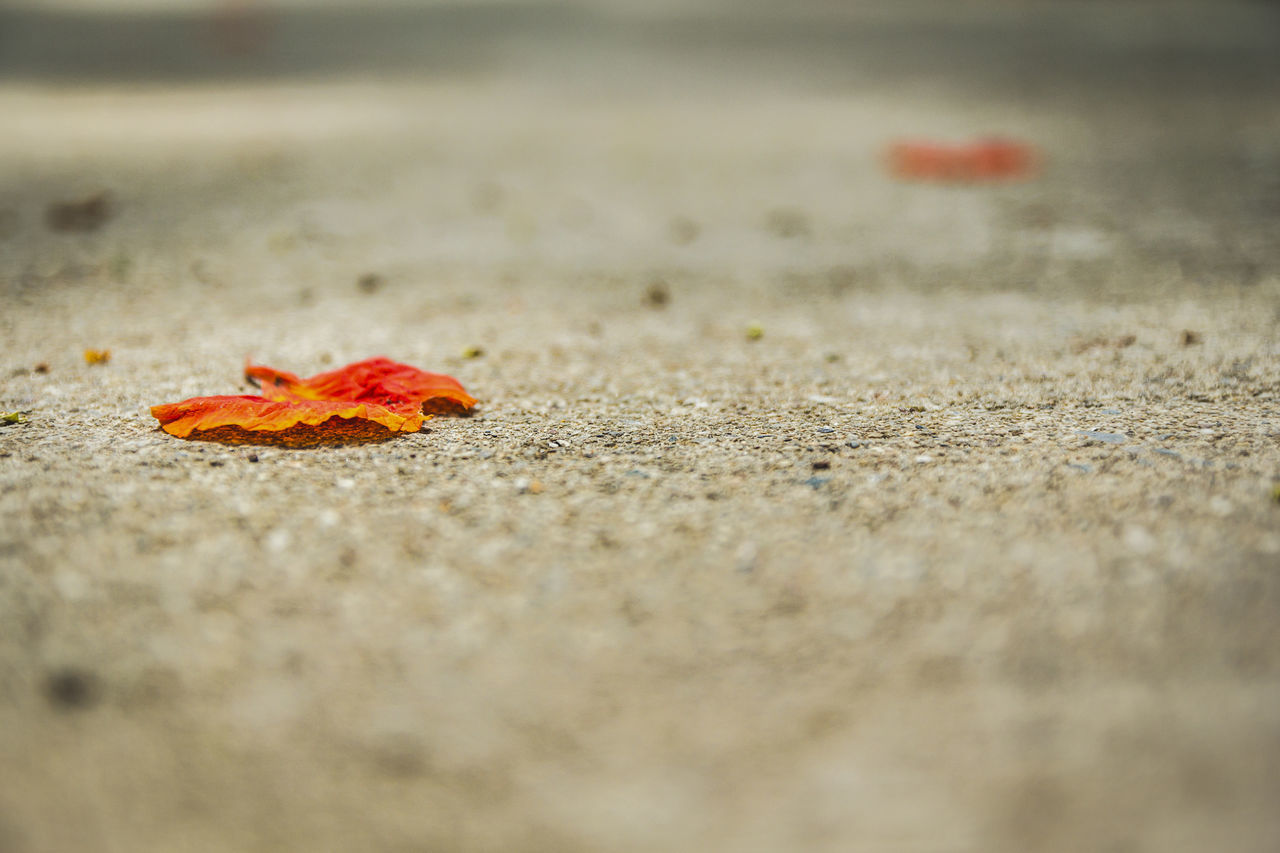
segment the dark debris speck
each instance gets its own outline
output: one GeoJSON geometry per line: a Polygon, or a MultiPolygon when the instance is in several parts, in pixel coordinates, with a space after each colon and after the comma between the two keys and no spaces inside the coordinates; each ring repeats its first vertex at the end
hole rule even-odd
{"type": "Polygon", "coordinates": [[[78,668],[71,667],[53,671],[47,676],[44,687],[46,698],[54,706],[69,710],[81,710],[89,708],[96,704],[100,697],[100,689],[97,678],[93,673],[78,668]]]}
{"type": "Polygon", "coordinates": [[[644,298],[645,304],[652,308],[664,308],[670,303],[671,299],[670,289],[665,281],[659,279],[652,282],[646,291],[644,298]]]}

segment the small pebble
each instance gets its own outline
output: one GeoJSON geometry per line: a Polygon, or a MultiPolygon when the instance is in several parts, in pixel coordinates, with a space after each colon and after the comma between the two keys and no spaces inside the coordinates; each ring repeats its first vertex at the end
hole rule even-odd
{"type": "Polygon", "coordinates": [[[1117,433],[1113,433],[1090,430],[1077,430],[1076,434],[1089,439],[1106,443],[1115,444],[1124,443],[1127,439],[1125,435],[1117,433]]]}
{"type": "Polygon", "coordinates": [[[271,552],[279,554],[288,550],[293,540],[291,533],[287,530],[283,528],[276,528],[269,532],[264,540],[265,547],[271,552]]]}

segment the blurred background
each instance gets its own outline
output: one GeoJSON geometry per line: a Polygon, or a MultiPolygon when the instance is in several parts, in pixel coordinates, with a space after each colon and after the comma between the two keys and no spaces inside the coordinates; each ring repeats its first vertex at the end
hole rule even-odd
{"type": "MultiPolygon", "coordinates": [[[[41,206],[111,190],[121,210],[135,200],[132,220],[176,228],[196,217],[203,230],[236,203],[225,194],[250,169],[259,213],[282,199],[269,189],[301,188],[333,218],[388,234],[378,252],[396,255],[411,235],[420,259],[572,258],[591,266],[620,251],[645,252],[655,263],[700,268],[750,261],[781,268],[809,262],[864,265],[864,279],[893,266],[995,261],[982,274],[1002,286],[1054,286],[1055,261],[1080,264],[1127,256],[1161,266],[1154,274],[1125,277],[1167,282],[1169,265],[1188,276],[1257,280],[1267,263],[1280,195],[1273,101],[1280,76],[1280,4],[1260,2],[1029,0],[793,2],[401,2],[9,0],[0,12],[0,92],[7,124],[0,150],[7,234],[22,229],[39,253],[41,206]],[[1013,136],[1043,154],[1044,175],[1034,186],[962,196],[886,186],[882,152],[900,138],[960,143],[991,135],[1013,136]],[[437,215],[401,198],[411,190],[434,195],[437,215]],[[383,221],[414,219],[431,234],[383,221]],[[239,159],[229,175],[217,169],[225,156],[239,159]],[[1141,216],[1117,214],[1141,198],[1141,216]]],[[[299,212],[276,208],[270,220],[293,227],[299,212]]]]}
{"type": "Polygon", "coordinates": [[[1274,3],[1198,0],[1121,0],[1109,4],[1079,0],[906,0],[799,0],[787,4],[754,0],[582,0],[578,2],[397,0],[210,0],[206,2],[167,2],[163,0],[9,0],[3,11],[3,72],[12,79],[53,81],[188,82],[214,79],[386,75],[565,74],[581,83],[580,71],[650,86],[664,66],[675,63],[673,74],[717,69],[754,85],[767,77],[830,87],[912,80],[941,84],[957,75],[986,83],[997,77],[1028,96],[1107,79],[1121,85],[1212,85],[1212,77],[1235,73],[1239,84],[1263,84],[1262,74],[1275,71],[1274,3]]]}

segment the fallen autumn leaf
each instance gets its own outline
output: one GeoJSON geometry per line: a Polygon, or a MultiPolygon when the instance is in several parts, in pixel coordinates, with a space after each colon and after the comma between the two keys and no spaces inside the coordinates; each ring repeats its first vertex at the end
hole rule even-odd
{"type": "Polygon", "coordinates": [[[259,365],[246,365],[245,376],[260,386],[259,395],[227,395],[192,398],[178,403],[155,405],[150,410],[165,431],[179,438],[199,438],[235,443],[275,443],[295,446],[377,440],[398,433],[417,432],[426,418],[436,414],[466,414],[476,402],[456,379],[378,357],[304,379],[290,373],[259,365]]]}
{"type": "Polygon", "coordinates": [[[927,142],[898,142],[889,147],[888,156],[890,169],[897,177],[907,179],[957,182],[1022,178],[1031,175],[1035,169],[1037,157],[1032,147],[1023,143],[999,139],[989,139],[967,144],[946,144],[927,142]]]}

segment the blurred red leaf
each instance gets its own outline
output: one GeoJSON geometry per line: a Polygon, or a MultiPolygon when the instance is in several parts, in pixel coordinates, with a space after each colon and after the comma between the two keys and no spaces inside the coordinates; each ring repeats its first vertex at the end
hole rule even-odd
{"type": "Polygon", "coordinates": [[[350,430],[350,420],[380,425],[389,433],[417,431],[431,413],[467,413],[476,402],[453,377],[426,372],[379,356],[303,380],[293,374],[258,365],[246,365],[246,377],[260,385],[260,395],[200,397],[152,407],[151,412],[165,431],[180,438],[199,437],[192,433],[207,433],[216,440],[244,441],[253,439],[242,433],[282,434],[289,430],[290,444],[314,444],[328,436],[340,440],[358,435],[368,439],[369,431],[350,430]]]}
{"type": "Polygon", "coordinates": [[[1038,158],[1033,148],[1027,144],[1003,139],[989,139],[967,144],[957,145],[908,141],[894,143],[888,150],[889,169],[898,177],[907,179],[961,182],[1021,178],[1030,176],[1035,170],[1038,158]]]}

